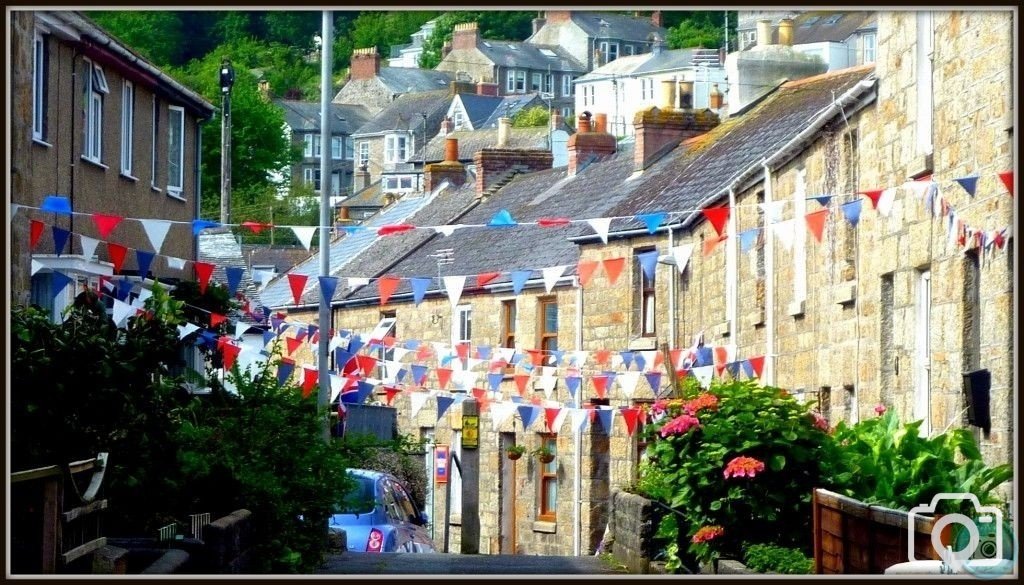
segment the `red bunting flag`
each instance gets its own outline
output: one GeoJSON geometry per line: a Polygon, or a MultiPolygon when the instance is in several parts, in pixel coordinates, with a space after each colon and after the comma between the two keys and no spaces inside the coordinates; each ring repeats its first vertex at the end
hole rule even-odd
{"type": "Polygon", "coordinates": [[[359,367],[362,373],[363,377],[369,377],[378,363],[377,359],[371,356],[365,355],[357,355],[356,358],[359,367]]]}
{"type": "Polygon", "coordinates": [[[762,374],[764,363],[764,356],[756,356],[748,359],[749,363],[750,363],[756,377],[760,378],[762,374]]]}
{"type": "MultiPolygon", "coordinates": [[[[120,273],[127,252],[127,248],[118,244],[108,242],[107,245],[108,251],[113,267],[114,273],[120,273]]],[[[200,286],[201,292],[205,291],[205,287],[201,281],[200,286]]],[[[197,269],[199,263],[197,261],[197,269]]],[[[211,271],[213,265],[211,263],[211,271]]]]}
{"type": "Polygon", "coordinates": [[[226,343],[221,349],[223,358],[223,365],[226,370],[230,370],[234,364],[241,350],[239,346],[230,343],[226,343]]]}
{"type": "Polygon", "coordinates": [[[302,341],[297,338],[288,337],[286,340],[288,355],[292,355],[301,345],[302,341]]]}
{"type": "Polygon", "coordinates": [[[380,305],[386,305],[388,301],[397,288],[400,282],[400,278],[389,276],[385,276],[378,279],[378,287],[380,294],[380,305]]]}
{"type": "Polygon", "coordinates": [[[30,249],[34,249],[36,246],[44,230],[45,226],[42,222],[34,219],[30,221],[30,249]]]}
{"type": "Polygon", "coordinates": [[[628,435],[632,436],[636,428],[640,412],[640,408],[621,408],[620,411],[623,417],[623,419],[626,425],[628,435]]]}
{"type": "Polygon", "coordinates": [[[681,366],[681,359],[683,350],[679,348],[674,349],[670,350],[670,357],[672,364],[673,370],[678,370],[681,366]]]}
{"type": "Polygon", "coordinates": [[[877,209],[878,203],[883,192],[882,188],[873,190],[862,191],[858,193],[867,197],[871,200],[873,209],[877,209]]]}
{"type": "Polygon", "coordinates": [[[809,229],[820,244],[822,240],[824,225],[829,212],[828,208],[822,208],[822,209],[809,213],[805,216],[805,220],[809,229]]]}
{"type": "Polygon", "coordinates": [[[478,401],[482,401],[485,397],[485,390],[481,388],[476,388],[475,387],[471,390],[472,396],[478,401]]]}
{"type": "Polygon", "coordinates": [[[303,291],[306,283],[308,279],[308,275],[293,273],[288,273],[288,280],[293,296],[294,304],[297,305],[300,303],[303,291]]]}
{"type": "Polygon", "coordinates": [[[606,397],[607,390],[608,376],[604,375],[592,376],[592,381],[597,394],[598,398],[603,399],[606,397]]]}
{"type": "Polygon", "coordinates": [[[526,387],[528,382],[530,378],[530,374],[515,374],[514,379],[517,386],[518,391],[521,396],[525,397],[526,387]]]}
{"type": "MultiPolygon", "coordinates": [[[[214,267],[215,266],[211,263],[196,261],[194,264],[195,270],[198,277],[199,286],[201,294],[205,294],[206,289],[209,283],[214,267]]],[[[108,242],[108,250],[110,245],[108,242]]]]}
{"type": "Polygon", "coordinates": [[[439,386],[439,389],[445,389],[449,383],[451,378],[452,373],[452,369],[448,368],[439,368],[441,367],[435,369],[439,386]]]}
{"type": "Polygon", "coordinates": [[[544,359],[544,354],[543,350],[535,349],[526,350],[530,356],[532,365],[536,367],[537,366],[542,366],[544,359]]]}
{"type": "Polygon", "coordinates": [[[419,347],[415,356],[416,360],[420,361],[424,361],[428,360],[431,356],[431,351],[429,347],[424,344],[419,347]]]}
{"type": "Polygon", "coordinates": [[[1014,195],[1014,173],[1011,169],[1011,171],[1005,171],[998,174],[1000,179],[1006,188],[1011,197],[1014,195]]]}
{"type": "Polygon", "coordinates": [[[594,351],[595,359],[599,365],[607,365],[609,361],[611,353],[611,350],[603,349],[594,351]]]}
{"type": "Polygon", "coordinates": [[[387,225],[381,226],[378,230],[378,236],[385,236],[403,233],[415,229],[415,226],[407,224],[394,224],[392,225],[387,225]]]}
{"type": "Polygon", "coordinates": [[[713,349],[713,360],[715,367],[720,366],[724,368],[726,364],[728,356],[728,351],[726,347],[722,346],[714,346],[713,349]]]}
{"type": "Polygon", "coordinates": [[[488,272],[477,275],[476,282],[476,287],[482,287],[499,276],[500,276],[501,272],[488,272]]]}
{"type": "Polygon", "coordinates": [[[715,369],[716,375],[720,378],[724,378],[724,373],[727,367],[725,363],[715,363],[715,369]]]}
{"type": "Polygon", "coordinates": [[[557,432],[557,429],[553,428],[554,423],[560,412],[562,409],[557,407],[553,408],[544,407],[545,417],[545,421],[548,428],[550,432],[557,432]]]}
{"type": "Polygon", "coordinates": [[[461,342],[457,344],[456,343],[455,348],[457,357],[461,360],[467,360],[469,356],[471,345],[469,342],[461,342]]]}
{"type": "Polygon", "coordinates": [[[313,389],[317,383],[318,379],[318,368],[308,368],[304,367],[303,369],[302,398],[308,398],[312,393],[313,389]]]}
{"type": "Polygon", "coordinates": [[[569,225],[570,221],[568,218],[556,217],[549,218],[540,218],[537,220],[537,224],[542,227],[556,227],[569,225]]]}
{"type": "Polygon", "coordinates": [[[608,276],[609,282],[612,286],[616,283],[625,265],[625,258],[618,258],[606,259],[602,261],[606,275],[608,276]]]}
{"type": "Polygon", "coordinates": [[[387,406],[391,406],[395,396],[401,392],[397,388],[385,386],[386,400],[387,406]]]}
{"type": "Polygon", "coordinates": [[[579,260],[577,268],[577,272],[579,277],[580,285],[585,287],[594,273],[599,264],[597,261],[579,260]]]}
{"type": "Polygon", "coordinates": [[[254,234],[258,234],[264,229],[273,227],[273,224],[267,224],[251,221],[246,221],[241,224],[241,226],[249,228],[254,234]]]}
{"type": "Polygon", "coordinates": [[[730,214],[730,207],[715,207],[713,208],[706,208],[702,210],[705,217],[712,225],[720,237],[722,234],[730,214]]]}
{"type": "Polygon", "coordinates": [[[716,237],[710,237],[704,240],[703,245],[703,254],[705,257],[710,255],[718,245],[721,242],[725,241],[728,236],[718,236],[716,237]]]}
{"type": "Polygon", "coordinates": [[[396,340],[393,335],[387,335],[380,341],[384,347],[389,349],[394,347],[396,340]]]}
{"type": "Polygon", "coordinates": [[[93,214],[92,216],[93,220],[102,239],[106,240],[112,231],[123,219],[123,217],[100,214],[93,214]]]}
{"type": "Polygon", "coordinates": [[[225,315],[216,313],[211,313],[210,318],[210,325],[212,329],[223,323],[227,321],[227,317],[225,315]]]}

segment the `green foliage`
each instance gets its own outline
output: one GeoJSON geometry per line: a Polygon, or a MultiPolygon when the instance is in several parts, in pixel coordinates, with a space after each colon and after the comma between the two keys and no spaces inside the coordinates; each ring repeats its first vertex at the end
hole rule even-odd
{"type": "Polygon", "coordinates": [[[433,33],[425,40],[420,61],[420,68],[433,69],[439,64],[442,58],[441,54],[444,44],[452,39],[452,33],[455,25],[470,22],[477,22],[482,39],[521,41],[529,37],[532,31],[532,22],[535,12],[531,11],[454,11],[442,14],[437,20],[433,33]]]}
{"type": "Polygon", "coordinates": [[[387,59],[392,45],[406,44],[410,42],[410,35],[418,31],[423,24],[439,15],[438,11],[363,11],[353,22],[348,38],[354,48],[363,48],[376,47],[383,59],[387,59]]]}
{"type": "Polygon", "coordinates": [[[674,513],[666,517],[668,536],[674,536],[680,553],[669,561],[674,568],[681,562],[708,562],[722,554],[739,555],[743,540],[806,548],[810,545],[811,519],[810,500],[813,488],[822,484],[822,461],[828,459],[829,436],[816,427],[807,407],[776,387],[761,387],[747,380],[716,384],[707,393],[688,389],[681,398],[656,403],[652,411],[666,416],[644,430],[652,441],[648,448],[649,463],[639,483],[645,492],[686,515],[673,532],[674,513]],[[744,460],[753,477],[729,475],[744,460]],[[721,527],[721,533],[701,539],[712,527],[721,527]],[[748,467],[759,462],[760,469],[748,467]],[[690,555],[683,559],[683,548],[690,555]],[[684,419],[689,414],[697,420],[684,419]]]}
{"type": "Polygon", "coordinates": [[[796,549],[764,544],[755,544],[747,547],[744,552],[744,564],[750,569],[761,573],[800,574],[812,574],[815,560],[796,549]]]}
{"type": "Polygon", "coordinates": [[[346,434],[340,446],[347,459],[358,463],[359,468],[389,473],[402,480],[409,489],[411,495],[421,509],[425,506],[429,479],[423,463],[424,449],[423,443],[415,440],[410,436],[403,436],[391,441],[382,442],[370,435],[346,434]]]}
{"type": "Polygon", "coordinates": [[[514,444],[509,446],[505,451],[509,454],[523,455],[526,451],[525,446],[520,444],[514,444]]]}
{"type": "MultiPolygon", "coordinates": [[[[995,489],[1012,478],[1012,468],[1009,464],[987,467],[969,429],[954,429],[930,438],[921,437],[919,432],[921,421],[902,424],[892,409],[878,417],[865,420],[851,426],[840,422],[833,435],[841,447],[830,481],[833,490],[856,499],[890,508],[909,510],[917,505],[930,503],[933,496],[939,493],[973,493],[983,505],[1000,503],[995,489]]],[[[942,500],[938,513],[971,512],[971,503],[942,500]]]]}
{"type": "Polygon", "coordinates": [[[182,48],[186,45],[181,42],[184,30],[179,12],[166,11],[92,11],[85,13],[100,26],[126,45],[136,50],[144,57],[159,66],[179,64],[183,55],[182,48]]]}
{"type": "Polygon", "coordinates": [[[547,107],[539,106],[518,110],[512,117],[512,126],[517,128],[532,127],[545,127],[549,124],[550,113],[547,107]]]}
{"type": "MultiPolygon", "coordinates": [[[[233,216],[240,222],[249,220],[274,225],[301,225],[314,226],[319,225],[320,213],[320,195],[309,185],[301,182],[289,185],[287,194],[280,198],[275,195],[276,188],[267,193],[263,203],[256,202],[249,205],[234,207],[233,216]]],[[[272,237],[274,245],[296,245],[300,243],[291,229],[264,229],[258,234],[253,234],[248,229],[237,232],[244,244],[270,244],[272,237]]],[[[311,242],[314,247],[318,245],[318,237],[311,242]]]]}

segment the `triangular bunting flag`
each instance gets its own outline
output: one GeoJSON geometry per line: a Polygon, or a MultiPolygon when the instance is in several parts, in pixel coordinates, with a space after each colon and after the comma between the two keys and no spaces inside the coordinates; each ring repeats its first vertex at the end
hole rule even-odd
{"type": "Polygon", "coordinates": [[[640,410],[637,408],[621,408],[620,412],[623,418],[629,436],[632,436],[637,426],[640,410]]]}
{"type": "Polygon", "coordinates": [[[404,224],[394,224],[381,226],[377,231],[378,236],[386,236],[400,234],[409,231],[414,230],[415,226],[402,223],[404,224]]]}
{"type": "Polygon", "coordinates": [[[492,391],[496,391],[498,390],[503,379],[503,374],[499,372],[500,373],[490,373],[487,375],[490,389],[492,391]]]}
{"type": "Polygon", "coordinates": [[[608,234],[611,222],[611,218],[596,218],[587,220],[587,222],[600,237],[604,244],[608,244],[608,234]]]}
{"type": "Polygon", "coordinates": [[[601,349],[594,352],[595,359],[598,365],[606,365],[609,363],[609,359],[611,355],[611,350],[601,349]]]}
{"type": "Polygon", "coordinates": [[[427,392],[419,391],[414,391],[409,393],[411,405],[411,418],[414,420],[431,395],[427,392]]]}
{"type": "Polygon", "coordinates": [[[439,421],[443,415],[454,402],[454,398],[447,396],[442,395],[438,394],[436,398],[437,402],[437,410],[436,421],[439,421]]]}
{"type": "Polygon", "coordinates": [[[476,280],[476,287],[482,287],[493,280],[500,276],[502,274],[499,272],[485,272],[477,275],[476,280]]]}
{"type": "Polygon", "coordinates": [[[783,207],[786,203],[786,200],[779,200],[781,201],[776,201],[758,204],[765,216],[765,225],[771,225],[781,221],[783,207]]]}
{"type": "Polygon", "coordinates": [[[422,386],[426,376],[428,370],[427,366],[420,364],[412,364],[411,369],[414,385],[418,386],[422,386]]]}
{"type": "Polygon", "coordinates": [[[179,340],[183,339],[189,335],[199,330],[199,327],[191,323],[187,322],[183,325],[178,325],[179,335],[179,340]]]}
{"type": "Polygon", "coordinates": [[[388,301],[397,288],[400,282],[400,278],[389,276],[385,276],[378,279],[378,287],[380,295],[380,305],[386,305],[388,301]]]}
{"type": "Polygon", "coordinates": [[[192,221],[193,236],[197,236],[205,229],[218,227],[220,226],[219,222],[208,220],[197,219],[192,221]]]}
{"type": "Polygon", "coordinates": [[[1000,179],[1006,188],[1009,195],[1012,196],[1014,195],[1014,173],[1011,169],[1011,171],[1005,171],[998,174],[1000,179]]]}
{"type": "Polygon", "coordinates": [[[730,207],[715,207],[713,208],[706,208],[702,210],[705,217],[713,226],[719,236],[723,236],[723,231],[730,215],[730,207]]]}
{"type": "MultiPolygon", "coordinates": [[[[30,249],[34,249],[38,243],[46,225],[42,222],[34,219],[30,221],[30,249]]],[[[83,248],[84,246],[84,240],[83,242],[83,248]]]]}
{"type": "Polygon", "coordinates": [[[635,371],[631,371],[629,372],[620,372],[617,378],[619,386],[622,390],[624,395],[628,398],[632,398],[635,393],[636,387],[638,383],[641,372],[635,371]]]}
{"type": "Polygon", "coordinates": [[[686,244],[678,246],[672,247],[670,251],[678,271],[681,275],[683,273],[694,248],[694,244],[686,244]]]}
{"type": "Polygon", "coordinates": [[[819,243],[822,241],[823,230],[829,211],[826,207],[810,213],[805,216],[806,225],[819,243]]]}
{"type": "Polygon", "coordinates": [[[694,367],[691,370],[699,382],[702,388],[708,389],[714,372],[715,367],[711,364],[706,366],[694,367]]]}
{"type": "Polygon", "coordinates": [[[145,278],[149,273],[150,267],[155,256],[153,253],[144,251],[140,249],[136,249],[136,256],[139,276],[145,278]]]}
{"type": "Polygon", "coordinates": [[[454,307],[458,305],[465,283],[466,276],[446,276],[442,279],[451,304],[454,307]]]}
{"type": "Polygon", "coordinates": [[[578,434],[582,432],[588,419],[588,409],[580,408],[575,408],[571,410],[572,420],[571,422],[574,433],[578,434]]]}
{"type": "Polygon", "coordinates": [[[297,338],[288,337],[285,338],[287,349],[288,355],[292,355],[301,345],[301,340],[297,338]]]}
{"type": "Polygon", "coordinates": [[[125,218],[118,216],[99,214],[93,214],[92,217],[102,240],[108,240],[112,230],[125,218]]]}
{"type": "Polygon", "coordinates": [[[51,302],[68,286],[73,280],[61,272],[53,272],[51,282],[51,292],[50,296],[51,302]]]}
{"type": "Polygon", "coordinates": [[[520,270],[511,272],[510,276],[511,276],[513,287],[513,293],[516,295],[520,294],[525,284],[533,272],[529,270],[520,270]]]}
{"type": "Polygon", "coordinates": [[[278,374],[277,378],[279,387],[285,385],[290,378],[294,370],[295,365],[293,361],[282,359],[278,366],[278,374]]]}
{"type": "Polygon", "coordinates": [[[517,407],[525,431],[528,430],[539,413],[539,409],[535,409],[532,405],[521,405],[517,407]]]}
{"type": "MultiPolygon", "coordinates": [[[[210,263],[195,261],[194,266],[198,278],[199,286],[201,294],[205,294],[207,288],[214,268],[214,265],[210,263]]],[[[108,242],[108,250],[110,245],[108,242]]]]}
{"type": "Polygon", "coordinates": [[[975,174],[964,177],[954,179],[971,197],[975,196],[976,186],[980,175],[975,174]]]}
{"type": "Polygon", "coordinates": [[[231,343],[226,343],[221,348],[223,360],[223,365],[226,370],[231,370],[238,356],[241,351],[241,347],[238,346],[231,343]]]}
{"type": "Polygon", "coordinates": [[[518,225],[507,210],[502,209],[493,216],[487,225],[490,227],[509,227],[518,225]]]}
{"type": "MultiPolygon", "coordinates": [[[[115,325],[120,328],[124,326],[125,321],[128,317],[136,312],[136,309],[130,305],[118,299],[113,299],[113,313],[112,317],[115,325]]],[[[61,273],[54,273],[55,275],[61,273]]]]}
{"type": "Polygon", "coordinates": [[[598,398],[603,399],[606,397],[607,391],[608,375],[596,375],[591,378],[598,398]]]}
{"type": "Polygon", "coordinates": [[[270,224],[266,224],[252,221],[246,221],[239,225],[250,229],[251,233],[257,234],[261,233],[262,229],[274,227],[270,224]]]}
{"type": "Polygon", "coordinates": [[[542,270],[542,275],[545,287],[547,293],[550,293],[565,269],[565,266],[554,266],[552,267],[547,267],[542,270]]]}
{"type": "Polygon", "coordinates": [[[544,407],[545,422],[550,432],[554,433],[558,433],[558,427],[554,424],[562,408],[554,408],[544,407]]]}
{"type": "Polygon", "coordinates": [[[421,303],[431,282],[431,278],[413,278],[409,280],[413,293],[414,304],[417,306],[421,303]]]}
{"type": "Polygon", "coordinates": [[[91,259],[95,255],[99,242],[99,240],[80,235],[80,242],[83,252],[82,254],[85,259],[91,259]]]}
{"type": "Polygon", "coordinates": [[[127,248],[118,244],[108,242],[107,245],[108,253],[113,264],[113,269],[114,273],[120,273],[127,252],[127,248]]]}
{"type": "Polygon", "coordinates": [[[748,359],[754,373],[757,378],[760,378],[762,374],[764,363],[764,356],[756,356],[748,359]]]}
{"type": "Polygon", "coordinates": [[[308,275],[297,273],[288,273],[287,275],[289,284],[293,297],[293,301],[295,305],[300,304],[305,285],[308,279],[308,275]]]}
{"type": "Polygon", "coordinates": [[[649,234],[654,234],[659,226],[664,222],[667,217],[667,213],[663,212],[655,212],[651,213],[647,213],[634,216],[644,223],[649,234]]]}
{"type": "Polygon", "coordinates": [[[149,240],[155,252],[160,253],[164,241],[172,222],[162,220],[150,219],[141,219],[140,221],[149,240]]]}
{"type": "Polygon", "coordinates": [[[603,259],[602,264],[610,285],[615,285],[625,265],[625,258],[619,257],[621,258],[615,258],[603,259]]]}
{"type": "Polygon", "coordinates": [[[449,368],[443,368],[439,367],[435,369],[435,370],[438,381],[439,388],[443,390],[447,387],[450,381],[452,374],[452,370],[449,368]]]}
{"type": "Polygon", "coordinates": [[[661,382],[661,372],[649,372],[645,374],[645,376],[655,396],[659,395],[659,391],[661,382]]]}
{"type": "Polygon", "coordinates": [[[703,241],[703,254],[705,257],[710,255],[718,245],[721,242],[726,240],[727,236],[720,235],[716,237],[709,237],[703,241]]]}
{"type": "Polygon", "coordinates": [[[577,400],[576,399],[577,391],[581,385],[582,379],[580,376],[573,375],[569,375],[564,378],[564,380],[567,388],[573,401],[577,400]]]}
{"type": "MultiPolygon", "coordinates": [[[[70,232],[57,226],[52,226],[51,230],[54,242],[54,254],[60,256],[63,252],[70,236],[70,232]]],[[[119,265],[115,267],[115,272],[119,272],[119,265]]],[[[123,250],[127,251],[123,246],[119,246],[123,250]]],[[[115,244],[108,244],[108,248],[111,245],[118,246],[115,244]]],[[[122,254],[122,261],[123,259],[123,252],[122,254]]]]}
{"type": "Polygon", "coordinates": [[[602,427],[606,434],[611,435],[613,428],[613,419],[615,410],[608,408],[598,408],[596,411],[602,427]]]}
{"type": "Polygon", "coordinates": [[[52,212],[56,214],[68,215],[72,215],[72,210],[70,200],[66,197],[55,195],[48,195],[44,200],[40,210],[48,212],[52,212]]]}
{"type": "Polygon", "coordinates": [[[882,192],[884,190],[878,189],[874,190],[861,191],[857,193],[864,195],[869,199],[870,199],[872,203],[873,208],[877,209],[879,199],[881,198],[882,192]]]}
{"type": "Polygon", "coordinates": [[[792,250],[794,237],[793,228],[793,219],[788,219],[771,225],[770,229],[772,233],[787,250],[792,250]]]}
{"type": "Polygon", "coordinates": [[[541,227],[562,227],[570,224],[570,220],[568,218],[558,217],[545,217],[536,219],[537,225],[541,227]]]}
{"type": "Polygon", "coordinates": [[[518,391],[521,396],[525,396],[526,387],[528,382],[530,378],[530,374],[515,374],[514,379],[517,386],[518,391]]]}
{"type": "Polygon", "coordinates": [[[827,207],[832,197],[831,195],[822,195],[816,196],[811,198],[819,203],[822,207],[827,207]]]}
{"type": "Polygon", "coordinates": [[[377,365],[378,361],[375,357],[363,354],[355,357],[358,367],[364,378],[370,377],[377,365]]]}
{"type": "Polygon", "coordinates": [[[659,254],[657,250],[649,251],[637,254],[636,256],[642,268],[644,273],[648,280],[654,280],[656,267],[659,254]]]}
{"type": "Polygon", "coordinates": [[[329,304],[335,293],[338,283],[339,278],[330,276],[318,276],[318,280],[321,288],[321,298],[327,300],[329,304]]]}
{"type": "Polygon", "coordinates": [[[842,209],[845,219],[850,223],[851,227],[856,227],[859,221],[861,210],[862,202],[861,198],[857,200],[843,204],[842,209]]]}
{"type": "Polygon", "coordinates": [[[890,215],[895,200],[896,188],[888,188],[883,190],[881,195],[876,205],[876,208],[880,214],[886,217],[890,215]]]}
{"type": "Polygon", "coordinates": [[[580,260],[577,265],[577,273],[579,278],[580,286],[585,287],[592,276],[599,263],[595,261],[584,260],[580,260]]]}
{"type": "Polygon", "coordinates": [[[757,228],[752,228],[739,233],[739,240],[742,253],[743,252],[748,252],[754,247],[760,230],[757,228]]]}
{"type": "Polygon", "coordinates": [[[518,406],[510,401],[505,402],[494,402],[491,409],[492,417],[492,428],[496,433],[506,421],[513,416],[518,406]]]}

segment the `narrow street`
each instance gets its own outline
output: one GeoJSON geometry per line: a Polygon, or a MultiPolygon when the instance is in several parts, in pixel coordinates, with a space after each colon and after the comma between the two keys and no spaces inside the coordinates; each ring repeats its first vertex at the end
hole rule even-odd
{"type": "Polygon", "coordinates": [[[385,554],[342,553],[329,555],[316,574],[376,575],[387,574],[413,574],[512,575],[543,574],[566,575],[570,574],[617,575],[625,574],[625,570],[617,570],[596,556],[575,557],[520,555],[467,555],[438,553],[434,554],[409,554],[389,553],[385,554]]]}

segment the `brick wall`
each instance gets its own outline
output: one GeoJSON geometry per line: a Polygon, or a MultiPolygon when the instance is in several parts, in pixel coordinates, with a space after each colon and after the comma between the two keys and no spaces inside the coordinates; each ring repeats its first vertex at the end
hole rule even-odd
{"type": "Polygon", "coordinates": [[[522,149],[490,148],[485,148],[474,154],[474,161],[477,171],[477,194],[481,194],[503,178],[514,168],[524,168],[532,172],[551,168],[552,162],[552,155],[550,151],[522,149]]]}

